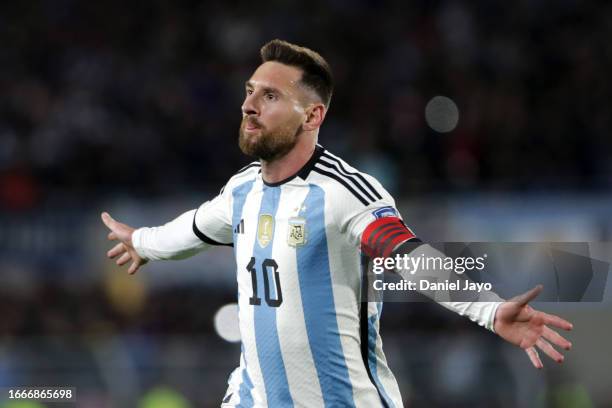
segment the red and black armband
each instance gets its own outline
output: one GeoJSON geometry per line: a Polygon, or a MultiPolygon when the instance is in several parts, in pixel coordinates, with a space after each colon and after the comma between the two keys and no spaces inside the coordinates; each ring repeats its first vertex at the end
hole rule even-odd
{"type": "Polygon", "coordinates": [[[362,234],[361,247],[362,253],[372,258],[381,257],[387,257],[399,246],[403,243],[408,241],[413,242],[421,242],[409,228],[404,223],[399,217],[384,217],[376,220],[368,225],[362,234]]]}

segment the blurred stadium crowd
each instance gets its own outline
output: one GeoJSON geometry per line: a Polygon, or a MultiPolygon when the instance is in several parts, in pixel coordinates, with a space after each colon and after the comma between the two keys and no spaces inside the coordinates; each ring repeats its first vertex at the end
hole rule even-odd
{"type": "MultiPolygon", "coordinates": [[[[329,1],[216,2],[39,0],[0,3],[0,272],[4,284],[0,291],[0,384],[76,385],[83,394],[79,407],[134,406],[144,391],[160,383],[176,388],[196,406],[218,405],[227,375],[238,359],[238,346],[225,343],[214,334],[212,318],[215,309],[235,298],[235,289],[208,279],[196,286],[180,281],[150,289],[144,277],[125,281],[105,258],[104,231],[96,218],[100,209],[123,208],[127,223],[161,223],[182,210],[163,211],[158,204],[176,196],[197,195],[194,206],[214,193],[247,159],[238,151],[237,140],[244,83],[259,62],[258,48],[271,38],[282,38],[317,49],[332,64],[337,89],[319,141],[326,147],[377,178],[402,202],[416,203],[423,225],[434,228],[453,217],[435,218],[423,197],[499,192],[530,195],[551,192],[566,196],[609,193],[612,182],[612,116],[609,111],[612,83],[608,78],[612,62],[612,3],[570,0],[472,1],[329,1]],[[427,127],[423,113],[428,100],[437,95],[449,96],[459,108],[459,125],[451,133],[439,134],[427,127]],[[125,383],[117,383],[117,372],[126,377],[125,383]]],[[[591,407],[590,397],[583,388],[549,388],[573,382],[572,372],[542,376],[518,374],[527,368],[490,336],[479,335],[480,329],[431,305],[389,305],[383,319],[383,337],[409,406],[443,407],[452,398],[456,406],[558,406],[554,392],[591,407]]],[[[225,252],[215,256],[231,279],[232,263],[225,252]]],[[[199,261],[186,268],[200,274],[208,262],[199,261]]],[[[602,226],[591,238],[610,238],[602,226]]],[[[429,229],[423,235],[443,240],[429,229]]],[[[175,407],[189,406],[178,398],[175,407]]]]}
{"type": "Polygon", "coordinates": [[[612,59],[611,5],[605,2],[553,1],[490,2],[486,1],[390,1],[274,2],[253,8],[252,3],[141,1],[127,5],[121,1],[86,2],[62,1],[7,2],[0,7],[0,36],[5,39],[1,55],[0,148],[1,203],[9,207],[33,206],[64,192],[92,193],[125,191],[164,195],[187,188],[218,187],[245,161],[236,147],[243,84],[258,62],[258,48],[274,36],[299,42],[319,50],[331,62],[337,81],[336,94],[320,139],[323,144],[373,172],[382,174],[396,192],[409,193],[463,189],[599,189],[611,186],[612,129],[607,100],[612,100],[612,86],[607,78],[612,59]],[[450,135],[438,134],[428,129],[422,112],[428,100],[438,94],[450,96],[460,108],[459,127],[450,135]]]}

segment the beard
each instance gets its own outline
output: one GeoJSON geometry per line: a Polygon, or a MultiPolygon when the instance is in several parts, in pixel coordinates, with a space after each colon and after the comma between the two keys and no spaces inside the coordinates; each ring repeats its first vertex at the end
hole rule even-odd
{"type": "Polygon", "coordinates": [[[302,125],[295,126],[290,124],[285,124],[274,130],[268,130],[259,122],[252,119],[248,122],[247,118],[243,118],[240,128],[239,137],[239,147],[244,154],[261,159],[265,161],[270,161],[281,158],[289,152],[297,143],[299,135],[302,131],[302,125]],[[258,132],[249,134],[245,130],[246,125],[250,122],[258,127],[258,132]]]}

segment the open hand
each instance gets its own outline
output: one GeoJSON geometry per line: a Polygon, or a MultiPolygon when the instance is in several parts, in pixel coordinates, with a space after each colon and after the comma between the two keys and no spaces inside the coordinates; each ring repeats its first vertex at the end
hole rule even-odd
{"type": "Polygon", "coordinates": [[[139,256],[133,246],[132,239],[132,234],[135,229],[129,225],[118,222],[111,217],[107,212],[103,212],[101,215],[102,220],[111,232],[107,235],[109,240],[118,240],[120,242],[107,252],[107,256],[112,259],[120,255],[122,255],[116,261],[117,265],[122,266],[131,260],[132,262],[128,270],[129,275],[137,272],[139,268],[148,261],[139,256]]]}
{"type": "Polygon", "coordinates": [[[498,335],[511,343],[524,349],[528,355],[533,365],[537,368],[542,368],[543,364],[539,357],[536,347],[558,363],[562,363],[564,359],[563,355],[553,347],[553,344],[566,350],[570,349],[573,344],[548,326],[571,331],[573,324],[557,316],[548,314],[534,309],[528,305],[543,289],[541,284],[532,289],[501,304],[497,310],[495,318],[494,329],[498,335]]]}

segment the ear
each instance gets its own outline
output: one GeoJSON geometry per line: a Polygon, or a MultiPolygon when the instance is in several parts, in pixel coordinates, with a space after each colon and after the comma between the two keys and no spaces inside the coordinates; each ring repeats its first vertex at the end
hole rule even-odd
{"type": "Polygon", "coordinates": [[[326,109],[324,104],[320,103],[314,103],[307,107],[305,111],[306,119],[302,126],[304,130],[309,131],[315,130],[319,128],[323,122],[326,114],[326,109]]]}

